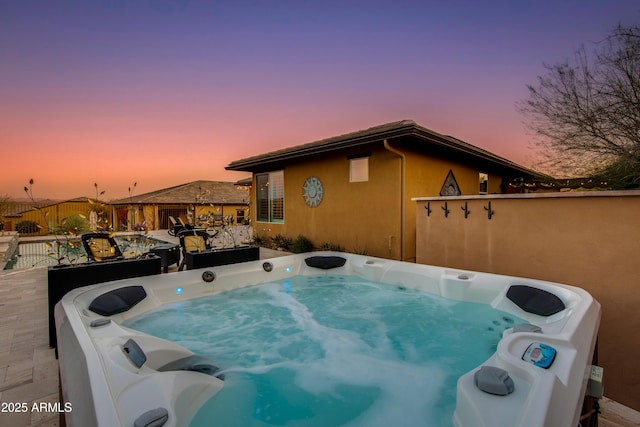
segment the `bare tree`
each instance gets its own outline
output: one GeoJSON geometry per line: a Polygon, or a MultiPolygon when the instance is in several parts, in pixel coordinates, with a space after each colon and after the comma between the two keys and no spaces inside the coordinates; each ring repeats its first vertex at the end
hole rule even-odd
{"type": "Polygon", "coordinates": [[[640,26],[625,27],[618,25],[607,38],[597,44],[590,58],[584,46],[575,53],[574,60],[545,66],[548,74],[538,78],[537,86],[528,85],[529,98],[518,105],[519,111],[525,115],[527,124],[537,137],[535,145],[543,160],[539,166],[545,168],[553,173],[567,176],[586,175],[599,176],[618,181],[618,186],[637,186],[640,182],[640,26]]]}

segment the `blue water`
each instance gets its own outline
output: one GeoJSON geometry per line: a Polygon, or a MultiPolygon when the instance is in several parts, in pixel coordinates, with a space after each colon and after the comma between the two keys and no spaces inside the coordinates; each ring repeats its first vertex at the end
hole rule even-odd
{"type": "Polygon", "coordinates": [[[430,294],[348,276],[297,276],[289,280],[245,288],[188,301],[172,303],[127,322],[126,326],[176,342],[196,353],[208,357],[223,370],[226,385],[194,417],[190,427],[212,426],[399,426],[451,426],[455,403],[457,378],[482,363],[494,352],[503,331],[523,320],[482,304],[453,301],[430,294]]]}

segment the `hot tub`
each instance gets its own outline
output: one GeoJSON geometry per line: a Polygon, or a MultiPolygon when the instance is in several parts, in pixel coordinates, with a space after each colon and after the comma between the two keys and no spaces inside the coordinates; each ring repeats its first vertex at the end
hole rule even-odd
{"type": "Polygon", "coordinates": [[[63,398],[73,409],[66,413],[67,426],[189,425],[197,410],[225,387],[224,377],[215,375],[215,368],[181,345],[125,327],[123,323],[170,303],[189,300],[223,292],[300,276],[331,275],[346,275],[437,295],[455,301],[468,301],[489,305],[526,322],[526,326],[508,327],[495,347],[495,352],[477,366],[462,375],[457,381],[455,409],[450,425],[461,426],[577,426],[600,321],[600,305],[583,289],[549,282],[407,263],[351,254],[328,252],[314,252],[240,264],[118,281],[77,289],[67,294],[57,306],[55,314],[63,398]]]}

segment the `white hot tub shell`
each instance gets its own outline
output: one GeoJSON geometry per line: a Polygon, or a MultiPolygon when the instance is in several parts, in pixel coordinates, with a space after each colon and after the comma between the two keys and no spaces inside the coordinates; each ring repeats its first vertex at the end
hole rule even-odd
{"type": "Polygon", "coordinates": [[[462,427],[527,426],[578,426],[600,320],[600,305],[585,291],[579,288],[543,281],[401,262],[359,255],[330,252],[314,252],[259,261],[117,281],[76,289],[65,295],[55,309],[56,328],[63,399],[74,408],[66,414],[67,426],[132,426],[144,413],[163,407],[166,415],[165,426],[187,426],[200,407],[224,386],[224,382],[214,376],[186,370],[158,370],[175,361],[193,356],[192,352],[174,343],[123,327],[121,322],[170,302],[195,298],[243,287],[285,279],[294,275],[345,274],[428,292],[452,299],[483,303],[519,317],[540,328],[541,332],[507,330],[498,344],[496,352],[480,366],[458,379],[456,407],[451,424],[462,427]],[[142,287],[146,296],[127,311],[107,316],[92,311],[88,308],[96,298],[110,291],[131,287],[142,287]],[[529,288],[554,295],[564,308],[551,315],[534,314],[527,306],[519,305],[506,295],[514,287],[529,288]],[[479,389],[474,376],[481,366],[497,367],[505,371],[513,383],[513,392],[507,395],[494,395],[479,389]],[[558,350],[553,364],[546,370],[522,359],[529,345],[540,341],[558,350]],[[146,354],[146,362],[138,368],[125,353],[122,346],[132,338],[146,354]],[[328,270],[307,265],[306,259],[312,257],[319,259],[344,258],[344,264],[328,270]]]}

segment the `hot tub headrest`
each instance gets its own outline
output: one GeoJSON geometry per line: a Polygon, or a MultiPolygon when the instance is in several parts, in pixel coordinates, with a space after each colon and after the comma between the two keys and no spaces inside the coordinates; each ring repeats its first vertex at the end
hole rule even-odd
{"type": "Polygon", "coordinates": [[[346,259],[341,257],[335,256],[315,256],[304,259],[307,266],[323,269],[331,269],[341,267],[346,263],[346,259]]]}
{"type": "Polygon", "coordinates": [[[512,285],[507,292],[506,296],[523,310],[527,312],[543,316],[550,316],[564,310],[566,307],[562,300],[557,296],[551,293],[541,289],[524,285],[512,285]]]}
{"type": "Polygon", "coordinates": [[[105,316],[109,316],[128,311],[147,296],[146,292],[142,286],[126,286],[128,287],[119,288],[105,293],[95,298],[89,306],[90,310],[98,314],[105,316]]]}

